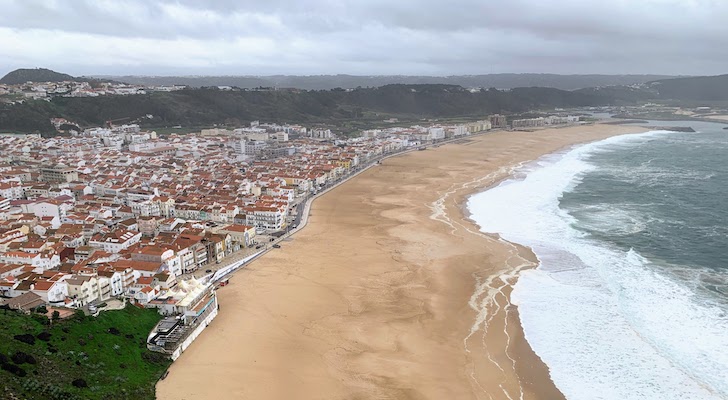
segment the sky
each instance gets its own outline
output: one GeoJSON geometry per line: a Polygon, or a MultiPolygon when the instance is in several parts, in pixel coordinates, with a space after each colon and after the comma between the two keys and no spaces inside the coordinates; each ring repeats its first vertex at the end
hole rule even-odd
{"type": "Polygon", "coordinates": [[[728,72],[728,0],[271,0],[0,0],[0,76],[16,68],[44,67],[75,75],[308,75],[331,74],[378,75],[448,75],[506,73],[714,75],[728,72]]]}

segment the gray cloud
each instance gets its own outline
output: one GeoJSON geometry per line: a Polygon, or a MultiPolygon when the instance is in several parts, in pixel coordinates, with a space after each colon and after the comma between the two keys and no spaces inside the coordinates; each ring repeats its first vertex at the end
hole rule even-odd
{"type": "Polygon", "coordinates": [[[161,0],[0,0],[0,56],[6,69],[31,66],[47,66],[75,74],[282,74],[426,74],[439,75],[505,72],[710,74],[727,73],[728,53],[721,51],[728,43],[728,2],[705,0],[620,0],[602,1],[566,0],[455,1],[427,0],[311,1],[277,0],[260,1],[250,0],[161,0]]]}

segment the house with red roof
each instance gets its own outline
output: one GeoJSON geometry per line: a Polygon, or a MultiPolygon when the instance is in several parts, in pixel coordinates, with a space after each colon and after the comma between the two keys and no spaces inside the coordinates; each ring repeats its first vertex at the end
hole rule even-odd
{"type": "Polygon", "coordinates": [[[230,235],[232,242],[238,243],[238,248],[243,247],[249,247],[253,242],[254,237],[256,236],[256,232],[255,227],[247,225],[235,224],[230,224],[216,231],[219,233],[230,235]]]}
{"type": "Polygon", "coordinates": [[[62,280],[56,281],[47,280],[43,279],[39,279],[31,285],[30,291],[40,296],[45,302],[53,304],[63,304],[64,300],[69,295],[67,282],[62,280]]]}
{"type": "Polygon", "coordinates": [[[96,234],[89,241],[89,246],[100,248],[111,253],[118,253],[126,249],[139,242],[141,238],[141,232],[134,232],[123,229],[116,229],[116,230],[103,234],[96,234]]]}

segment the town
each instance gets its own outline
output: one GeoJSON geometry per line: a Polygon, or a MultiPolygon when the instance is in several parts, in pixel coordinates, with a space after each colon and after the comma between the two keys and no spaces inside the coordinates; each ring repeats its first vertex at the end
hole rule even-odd
{"type": "Polygon", "coordinates": [[[66,81],[54,82],[28,82],[14,85],[0,84],[0,103],[11,103],[22,102],[26,100],[44,100],[49,101],[55,97],[96,97],[110,95],[135,95],[156,92],[167,92],[185,89],[185,86],[178,85],[160,86],[136,85],[115,82],[93,81],[81,81],[75,79],[66,81]]]}
{"type": "MultiPolygon", "coordinates": [[[[357,138],[340,138],[329,129],[255,122],[238,129],[213,128],[186,135],[172,134],[162,137],[135,124],[100,126],[72,132],[72,136],[1,135],[0,145],[4,150],[0,160],[0,295],[8,307],[28,312],[42,306],[49,314],[79,309],[90,315],[129,304],[158,310],[165,317],[149,337],[149,348],[176,358],[218,313],[214,287],[225,284],[230,273],[266,251],[277,247],[305,221],[309,200],[364,169],[376,165],[384,157],[506,127],[506,116],[492,115],[482,120],[462,124],[401,127],[366,130],[357,138]]],[[[580,117],[556,116],[510,122],[515,128],[577,123],[580,117]]],[[[54,125],[72,125],[71,121],[56,118],[54,125]]]]}

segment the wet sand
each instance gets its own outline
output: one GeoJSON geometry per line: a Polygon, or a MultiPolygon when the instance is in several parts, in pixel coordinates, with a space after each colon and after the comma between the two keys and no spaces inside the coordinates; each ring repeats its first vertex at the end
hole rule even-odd
{"type": "Polygon", "coordinates": [[[516,310],[507,297],[520,269],[536,266],[531,251],[481,233],[468,218],[464,204],[468,196],[507,177],[513,167],[576,143],[597,140],[618,134],[643,131],[638,126],[594,125],[529,132],[496,132],[423,151],[417,151],[389,159],[315,201],[308,226],[287,243],[241,270],[218,293],[221,313],[197,340],[171,367],[168,377],[157,385],[159,399],[555,399],[564,398],[548,377],[548,370],[524,340],[516,310]]]}

